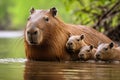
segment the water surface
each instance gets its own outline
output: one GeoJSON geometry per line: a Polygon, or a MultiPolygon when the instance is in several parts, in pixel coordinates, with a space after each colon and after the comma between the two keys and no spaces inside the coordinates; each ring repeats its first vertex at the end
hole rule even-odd
{"type": "Polygon", "coordinates": [[[27,61],[25,58],[24,45],[23,41],[23,37],[19,35],[20,36],[16,37],[16,34],[19,34],[19,32],[17,33],[8,33],[0,32],[0,68],[0,80],[120,80],[120,63],[105,63],[87,62],[68,62],[70,61],[62,62],[53,62],[35,61],[27,61]],[[9,38],[8,36],[6,37],[4,36],[8,35],[9,34],[9,38]]]}
{"type": "Polygon", "coordinates": [[[120,64],[108,63],[90,63],[84,62],[86,63],[80,62],[67,62],[69,61],[63,62],[53,62],[35,61],[28,61],[25,59],[20,58],[16,59],[10,58],[8,59],[0,59],[0,80],[120,80],[120,64]]]}

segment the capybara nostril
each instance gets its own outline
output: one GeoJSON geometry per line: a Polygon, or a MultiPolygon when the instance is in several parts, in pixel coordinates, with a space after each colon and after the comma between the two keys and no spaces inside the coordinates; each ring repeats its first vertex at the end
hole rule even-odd
{"type": "Polygon", "coordinates": [[[28,30],[27,32],[28,36],[30,33],[28,30]]]}
{"type": "Polygon", "coordinates": [[[27,35],[37,35],[38,31],[32,31],[34,32],[27,31],[27,35]]]}
{"type": "Polygon", "coordinates": [[[34,31],[33,34],[35,35],[39,32],[36,31],[34,31]]]}
{"type": "Polygon", "coordinates": [[[80,58],[84,58],[84,54],[80,54],[79,58],[80,56],[80,58]]]}
{"type": "Polygon", "coordinates": [[[72,45],[74,43],[71,42],[69,43],[68,44],[68,45],[72,45]]]}
{"type": "Polygon", "coordinates": [[[37,45],[37,42],[31,41],[30,43],[35,45],[36,43],[37,45]]]}
{"type": "Polygon", "coordinates": [[[98,59],[100,59],[100,54],[97,54],[96,57],[98,59]]]}

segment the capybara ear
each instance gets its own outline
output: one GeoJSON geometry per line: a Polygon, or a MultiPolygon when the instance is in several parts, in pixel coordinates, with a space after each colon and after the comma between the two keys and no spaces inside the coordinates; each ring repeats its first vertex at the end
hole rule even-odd
{"type": "Polygon", "coordinates": [[[92,45],[90,45],[90,50],[92,50],[94,46],[92,45]]]}
{"type": "Polygon", "coordinates": [[[53,17],[56,16],[57,12],[56,8],[54,7],[50,9],[50,13],[51,13],[53,17]]]}
{"type": "Polygon", "coordinates": [[[32,7],[30,10],[30,14],[33,14],[35,11],[36,10],[32,7]]]}
{"type": "Polygon", "coordinates": [[[114,44],[112,41],[109,45],[110,50],[112,47],[113,49],[114,44]]]}
{"type": "Polygon", "coordinates": [[[84,39],[84,35],[82,33],[80,36],[80,40],[83,40],[84,39]]]}

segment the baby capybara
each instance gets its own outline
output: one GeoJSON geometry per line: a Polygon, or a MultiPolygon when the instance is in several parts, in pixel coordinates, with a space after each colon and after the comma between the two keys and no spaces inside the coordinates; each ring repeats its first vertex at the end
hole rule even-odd
{"type": "Polygon", "coordinates": [[[85,45],[87,46],[83,46],[80,50],[79,54],[78,55],[79,59],[85,61],[90,60],[94,60],[94,55],[96,51],[96,47],[95,49],[93,45],[85,45]]]}
{"type": "Polygon", "coordinates": [[[87,45],[84,41],[85,35],[81,34],[82,35],[70,35],[70,36],[66,44],[67,51],[71,53],[79,53],[80,49],[84,46],[87,45]]]}
{"type": "Polygon", "coordinates": [[[97,60],[109,61],[120,60],[120,47],[116,47],[113,42],[109,43],[103,43],[99,44],[99,45],[95,54],[96,61],[97,60]]]}

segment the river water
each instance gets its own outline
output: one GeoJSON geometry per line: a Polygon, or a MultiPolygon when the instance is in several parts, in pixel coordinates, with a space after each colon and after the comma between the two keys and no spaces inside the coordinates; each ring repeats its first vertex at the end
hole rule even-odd
{"type": "Polygon", "coordinates": [[[28,61],[25,59],[19,58],[15,59],[10,58],[6,59],[1,59],[0,62],[0,80],[120,80],[120,64],[106,63],[96,63],[78,62],[67,62],[69,61],[63,62],[52,62],[34,61],[28,61]]]}
{"type": "Polygon", "coordinates": [[[22,38],[19,34],[18,38],[14,38],[17,36],[15,34],[14,36],[8,37],[7,38],[3,37],[0,38],[0,80],[120,80],[120,64],[119,62],[115,63],[111,63],[97,62],[85,62],[73,61],[58,62],[34,61],[27,61],[25,57],[24,49],[23,36],[22,38]]]}

